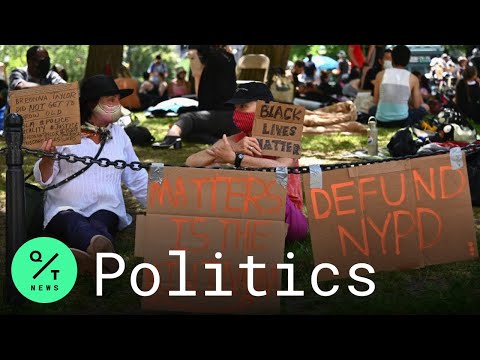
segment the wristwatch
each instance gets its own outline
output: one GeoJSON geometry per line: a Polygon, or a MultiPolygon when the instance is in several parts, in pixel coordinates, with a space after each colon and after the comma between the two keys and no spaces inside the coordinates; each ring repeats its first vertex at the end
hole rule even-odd
{"type": "Polygon", "coordinates": [[[235,155],[235,159],[234,166],[236,167],[240,167],[242,161],[245,155],[242,153],[236,153],[235,155]]]}

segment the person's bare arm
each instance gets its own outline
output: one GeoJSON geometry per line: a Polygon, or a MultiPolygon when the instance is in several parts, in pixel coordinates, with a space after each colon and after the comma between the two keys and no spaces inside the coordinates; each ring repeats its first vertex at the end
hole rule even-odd
{"type": "Polygon", "coordinates": [[[293,166],[293,159],[289,158],[285,158],[269,159],[254,157],[245,155],[241,163],[241,167],[266,167],[293,166]]]}
{"type": "Polygon", "coordinates": [[[375,55],[375,53],[376,45],[369,45],[367,54],[366,61],[365,61],[367,65],[369,65],[373,59],[373,58],[375,55]]]}
{"type": "Polygon", "coordinates": [[[352,67],[355,66],[359,67],[359,65],[356,61],[353,50],[353,49],[349,44],[348,49],[348,55],[350,62],[351,60],[352,66],[352,67]]]}
{"type": "Polygon", "coordinates": [[[410,85],[412,90],[411,91],[411,96],[412,104],[415,109],[419,108],[423,102],[423,100],[421,94],[419,85],[419,81],[417,77],[413,75],[410,75],[410,85]]]}
{"type": "Polygon", "coordinates": [[[378,105],[380,89],[380,86],[383,79],[384,71],[382,71],[378,73],[374,81],[374,87],[373,104],[378,105]]]}
{"type": "MultiPolygon", "coordinates": [[[[235,161],[236,154],[231,145],[225,134],[219,142],[218,146],[214,146],[206,150],[207,153],[219,163],[228,163],[233,164],[235,161]]],[[[293,159],[287,158],[267,159],[253,156],[249,155],[245,155],[241,163],[241,167],[268,167],[289,166],[293,166],[293,159]]]]}
{"type": "MultiPolygon", "coordinates": [[[[220,139],[211,147],[193,154],[188,157],[186,161],[186,166],[209,166],[218,161],[213,153],[209,150],[216,146],[220,146],[224,139],[220,139]]],[[[233,135],[227,138],[229,142],[233,145],[235,142],[236,135],[233,135]]]]}
{"type": "Polygon", "coordinates": [[[239,133],[228,137],[225,135],[213,145],[209,148],[194,154],[187,158],[186,163],[187,166],[208,166],[214,163],[230,163],[231,157],[228,151],[223,152],[223,158],[217,155],[222,152],[217,149],[222,148],[231,149],[233,153],[233,161],[235,158],[235,153],[242,153],[251,156],[261,156],[261,149],[256,138],[250,137],[244,137],[238,140],[240,138],[239,133]]]}
{"type": "Polygon", "coordinates": [[[165,82],[161,82],[158,89],[159,96],[162,97],[167,89],[168,86],[166,82],[164,81],[165,82]]]}
{"type": "Polygon", "coordinates": [[[167,93],[169,98],[173,97],[173,84],[171,81],[169,84],[168,82],[167,89],[167,93]]]}
{"type": "Polygon", "coordinates": [[[16,85],[15,89],[18,90],[22,89],[31,88],[35,87],[40,86],[39,84],[22,80],[16,85]]]}
{"type": "MultiPolygon", "coordinates": [[[[39,169],[41,173],[43,183],[44,182],[45,182],[52,176],[53,172],[54,161],[53,158],[44,156],[39,164],[39,169]]],[[[56,150],[55,146],[52,145],[53,141],[54,140],[50,139],[48,140],[43,142],[41,149],[42,150],[48,152],[55,152],[56,150]]]]}

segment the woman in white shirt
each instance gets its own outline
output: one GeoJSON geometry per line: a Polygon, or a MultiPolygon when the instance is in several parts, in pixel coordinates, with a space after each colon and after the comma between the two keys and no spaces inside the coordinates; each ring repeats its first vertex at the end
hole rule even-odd
{"type": "MultiPolygon", "coordinates": [[[[146,206],[148,177],[145,168],[138,171],[127,168],[119,170],[112,166],[102,167],[94,164],[82,174],[59,187],[46,192],[44,226],[47,233],[65,242],[72,250],[76,258],[79,273],[95,273],[95,261],[97,252],[114,252],[114,235],[132,222],[131,216],[127,214],[121,185],[125,184],[142,205],[146,206]]],[[[80,96],[81,127],[82,131],[81,143],[76,145],[54,146],[52,139],[44,142],[41,150],[52,151],[67,155],[74,154],[81,157],[88,156],[94,157],[101,146],[101,138],[107,139],[99,157],[113,160],[123,160],[129,163],[139,160],[127,135],[122,127],[113,123],[121,117],[120,99],[131,94],[133,89],[119,89],[111,76],[97,75],[86,80],[81,87],[80,96]]],[[[44,157],[35,163],[34,172],[35,178],[43,187],[55,184],[70,176],[85,166],[82,162],[70,163],[64,160],[56,161],[48,157],[44,157]]],[[[115,272],[119,264],[114,258],[103,259],[104,272],[115,272]]]]}

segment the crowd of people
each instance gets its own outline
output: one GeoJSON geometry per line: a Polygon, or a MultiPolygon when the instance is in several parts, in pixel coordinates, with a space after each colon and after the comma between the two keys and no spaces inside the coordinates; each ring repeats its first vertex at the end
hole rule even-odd
{"type": "MultiPolygon", "coordinates": [[[[170,82],[166,81],[169,70],[160,55],[150,64],[138,89],[139,95],[145,95],[150,103],[173,97],[180,97],[194,93],[198,101],[198,107],[180,115],[161,142],[153,144],[153,148],[168,148],[182,139],[207,143],[210,147],[186,158],[186,165],[207,167],[228,164],[233,166],[262,167],[297,166],[299,161],[289,158],[265,156],[252,132],[256,101],[274,101],[273,95],[268,86],[261,82],[249,82],[237,85],[235,58],[226,46],[220,45],[193,46],[188,50],[194,74],[187,81],[187,71],[181,67],[175,68],[175,78],[170,82]]],[[[409,48],[401,44],[389,49],[374,45],[368,47],[368,54],[364,57],[360,47],[348,46],[348,59],[345,50],[338,53],[338,69],[332,72],[323,70],[318,73],[310,55],[307,61],[296,61],[290,72],[297,96],[324,103],[334,100],[354,99],[360,90],[372,92],[373,104],[370,114],[375,116],[380,127],[400,127],[410,124],[429,112],[430,83],[439,77],[441,71],[456,75],[456,103],[463,113],[480,123],[480,89],[477,69],[467,58],[458,57],[458,65],[444,56],[432,61],[431,75],[414,73],[407,70],[411,55],[409,48]],[[332,84],[333,75],[337,80],[332,84]]],[[[81,272],[94,273],[96,253],[115,251],[115,234],[133,221],[126,211],[121,185],[127,186],[142,205],[146,205],[148,178],[146,170],[119,169],[93,166],[85,175],[76,177],[59,187],[46,192],[44,228],[46,233],[63,240],[72,249],[81,272]]],[[[122,116],[121,101],[134,93],[134,89],[119,87],[114,77],[102,73],[83,80],[80,90],[81,144],[57,146],[50,138],[43,143],[42,150],[91,157],[100,154],[111,159],[121,159],[129,163],[139,160],[131,141],[122,127],[115,122],[122,116]]],[[[51,84],[62,84],[68,81],[67,71],[59,64],[51,66],[49,53],[44,47],[34,46],[28,50],[26,56],[27,66],[15,69],[10,74],[8,85],[10,91],[51,84]]],[[[290,174],[288,178],[285,221],[289,226],[285,241],[301,241],[307,237],[308,223],[303,211],[303,196],[299,175],[290,174]]],[[[79,170],[78,164],[43,156],[34,165],[35,180],[43,186],[48,186],[66,179],[79,170]]],[[[117,262],[111,259],[103,263],[105,272],[115,272],[117,262]]],[[[0,92],[0,100],[6,97],[0,92]]]]}
{"type": "Polygon", "coordinates": [[[399,45],[392,48],[381,45],[368,45],[365,53],[360,45],[348,45],[348,53],[342,50],[338,52],[338,68],[331,70],[321,70],[317,78],[311,68],[311,54],[307,54],[308,61],[297,60],[290,71],[297,98],[318,102],[320,107],[341,101],[355,100],[359,92],[370,92],[372,102],[369,110],[365,117],[376,116],[379,126],[397,127],[412,124],[429,114],[436,114],[441,109],[443,100],[439,98],[439,94],[450,97],[448,103],[464,116],[476,122],[480,122],[480,100],[477,90],[479,82],[478,74],[480,62],[480,52],[475,48],[470,57],[458,56],[455,62],[447,53],[431,58],[429,71],[422,73],[417,70],[409,71],[408,67],[411,57],[411,51],[407,46],[399,45]]]}
{"type": "MultiPolygon", "coordinates": [[[[60,239],[70,247],[76,259],[79,273],[95,274],[96,265],[96,253],[115,252],[115,239],[117,232],[132,224],[132,217],[127,213],[121,185],[126,186],[145,208],[147,199],[148,175],[146,170],[134,171],[128,167],[124,169],[94,166],[85,170],[85,174],[76,176],[83,164],[73,163],[44,156],[35,163],[33,170],[35,180],[44,188],[63,182],[60,186],[45,191],[45,201],[43,226],[45,234],[60,239]]],[[[248,82],[237,88],[234,57],[224,46],[207,46],[195,48],[203,68],[198,89],[199,106],[197,110],[182,115],[177,124],[180,136],[205,131],[204,136],[213,136],[208,140],[212,144],[208,149],[192,155],[186,161],[187,165],[206,167],[221,163],[238,166],[295,166],[299,162],[293,159],[264,156],[257,141],[251,134],[257,100],[273,101],[273,95],[264,83],[248,82]]],[[[98,74],[85,79],[81,83],[80,98],[81,143],[73,145],[56,145],[51,138],[44,141],[41,150],[69,155],[97,157],[101,155],[110,159],[121,159],[129,163],[139,161],[131,141],[121,125],[117,123],[122,114],[121,101],[134,93],[134,89],[120,88],[112,75],[98,74]]],[[[27,67],[14,69],[10,75],[9,88],[13,91],[45,85],[66,83],[68,79],[66,72],[61,76],[62,69],[57,63],[52,71],[48,52],[44,47],[34,46],[27,51],[27,67]]],[[[299,241],[306,238],[308,231],[307,219],[303,213],[303,197],[299,174],[290,174],[288,181],[285,221],[289,226],[285,241],[299,241]]],[[[190,84],[185,78],[186,72],[183,68],[177,68],[175,81],[166,85],[163,91],[173,96],[182,96],[190,84]]],[[[151,91],[157,86],[161,89],[165,71],[157,61],[149,67],[148,81],[153,80],[151,85],[142,82],[140,90],[151,91]]],[[[118,269],[118,262],[111,257],[103,260],[103,272],[112,273],[118,269]]]]}

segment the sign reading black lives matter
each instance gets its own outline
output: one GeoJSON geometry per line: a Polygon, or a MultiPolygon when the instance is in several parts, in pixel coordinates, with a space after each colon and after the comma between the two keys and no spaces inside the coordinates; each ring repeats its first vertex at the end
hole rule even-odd
{"type": "Polygon", "coordinates": [[[303,121],[305,113],[305,108],[301,106],[297,106],[290,104],[286,104],[275,102],[266,103],[261,100],[257,102],[255,118],[251,135],[257,139],[262,150],[263,155],[291,158],[297,159],[301,157],[301,141],[303,129],[303,121]]]}
{"type": "Polygon", "coordinates": [[[10,97],[11,109],[11,113],[18,113],[24,118],[23,137],[23,146],[30,148],[39,149],[45,140],[52,139],[55,146],[62,145],[79,144],[81,139],[79,99],[79,93],[78,82],[73,83],[41,86],[27,89],[12,91],[10,97]]]}

